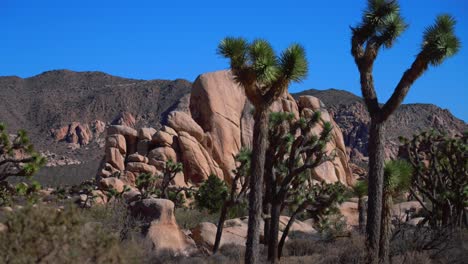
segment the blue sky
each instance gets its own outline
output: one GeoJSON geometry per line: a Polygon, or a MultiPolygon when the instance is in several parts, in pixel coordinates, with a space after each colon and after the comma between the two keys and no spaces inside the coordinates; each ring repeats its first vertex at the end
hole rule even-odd
{"type": "MultiPolygon", "coordinates": [[[[69,69],[79,71],[95,70],[126,77],[142,79],[172,79],[181,78],[193,81],[198,74],[227,68],[228,62],[216,55],[215,50],[220,40],[226,36],[243,36],[249,39],[264,38],[270,41],[279,52],[293,42],[297,42],[305,46],[308,55],[310,70],[307,80],[289,87],[291,92],[314,88],[318,89],[337,88],[360,94],[358,71],[350,54],[350,26],[357,23],[365,6],[365,0],[317,1],[304,0],[276,1],[176,1],[135,1],[102,0],[98,1],[0,0],[0,76],[13,75],[29,77],[51,69],[69,69]]],[[[440,67],[432,68],[415,83],[404,103],[433,103],[450,110],[458,117],[468,121],[468,66],[468,0],[429,0],[421,1],[405,0],[400,2],[403,15],[410,26],[392,49],[381,52],[375,67],[374,76],[380,101],[387,100],[404,70],[410,65],[419,49],[424,28],[432,23],[438,13],[451,13],[458,21],[456,32],[462,42],[462,48],[458,55],[449,59],[440,67]]]]}

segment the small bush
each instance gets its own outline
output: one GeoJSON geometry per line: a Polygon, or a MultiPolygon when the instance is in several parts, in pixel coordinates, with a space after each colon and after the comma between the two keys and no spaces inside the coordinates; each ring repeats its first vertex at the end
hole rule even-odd
{"type": "Polygon", "coordinates": [[[108,226],[98,222],[87,222],[85,217],[80,213],[79,209],[69,206],[63,210],[41,205],[34,207],[30,206],[7,214],[4,224],[8,227],[7,231],[0,236],[0,262],[7,263],[136,263],[137,257],[145,254],[131,241],[121,244],[119,237],[119,232],[111,232],[108,226]]]}
{"type": "Polygon", "coordinates": [[[180,208],[176,208],[175,211],[175,217],[178,224],[182,229],[189,229],[193,228],[202,222],[206,222],[217,223],[219,217],[218,213],[212,214],[206,211],[201,211],[192,209],[180,208]]]}
{"type": "Polygon", "coordinates": [[[222,246],[221,246],[219,250],[219,254],[226,257],[231,260],[236,261],[239,263],[243,261],[244,260],[245,252],[245,248],[246,247],[233,244],[226,244],[222,246]]]}
{"type": "Polygon", "coordinates": [[[315,254],[319,254],[325,251],[325,247],[324,243],[322,243],[308,239],[292,239],[285,244],[284,255],[287,256],[309,256],[315,254]]]}
{"type": "Polygon", "coordinates": [[[201,209],[207,209],[210,213],[214,213],[219,212],[226,198],[228,193],[226,183],[218,178],[216,175],[210,175],[206,181],[201,185],[199,189],[195,194],[195,199],[197,207],[201,209]]]}

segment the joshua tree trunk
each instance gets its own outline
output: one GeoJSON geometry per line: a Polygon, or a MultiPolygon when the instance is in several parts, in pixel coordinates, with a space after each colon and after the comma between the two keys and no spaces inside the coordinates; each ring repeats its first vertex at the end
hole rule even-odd
{"type": "Polygon", "coordinates": [[[289,234],[290,229],[296,218],[297,214],[305,209],[307,204],[305,203],[304,203],[300,205],[291,216],[289,221],[284,230],[280,241],[278,245],[278,259],[280,259],[282,255],[282,251],[287,237],[289,234]]]}
{"type": "MultiPolygon", "coordinates": [[[[265,194],[265,199],[263,207],[264,221],[264,235],[263,244],[268,245],[269,238],[270,236],[271,216],[271,206],[272,208],[271,201],[271,193],[270,184],[267,183],[265,186],[266,189],[265,194]]],[[[268,175],[265,180],[268,182],[268,175]]]]}
{"type": "Polygon", "coordinates": [[[381,264],[389,264],[389,259],[391,227],[391,216],[392,198],[389,194],[384,191],[383,199],[382,218],[381,234],[380,241],[380,246],[379,256],[381,264]]]}
{"type": "Polygon", "coordinates": [[[226,218],[228,210],[228,201],[226,201],[223,205],[217,228],[217,231],[215,241],[213,248],[213,254],[216,253],[219,248],[225,220],[226,220],[226,218]]]}
{"type": "MultiPolygon", "coordinates": [[[[274,189],[273,188],[273,158],[267,154],[265,172],[264,178],[265,182],[265,194],[263,207],[264,221],[264,235],[263,244],[268,245],[270,235],[271,217],[271,212],[273,196],[274,189]]],[[[267,152],[270,152],[270,147],[267,152]]]]}
{"type": "Polygon", "coordinates": [[[375,118],[371,118],[370,133],[368,149],[369,149],[369,174],[368,203],[367,224],[366,228],[367,232],[368,259],[368,263],[373,264],[378,263],[379,247],[381,227],[382,206],[383,190],[384,168],[384,131],[384,123],[375,121],[375,118]]]}
{"type": "Polygon", "coordinates": [[[366,225],[367,213],[366,215],[367,205],[366,199],[363,198],[365,197],[360,196],[358,199],[358,203],[359,221],[359,230],[361,233],[365,233],[366,225]]]}
{"type": "Polygon", "coordinates": [[[266,150],[268,146],[268,106],[256,106],[254,117],[255,122],[253,136],[253,148],[251,166],[249,202],[248,235],[247,233],[245,264],[254,264],[259,262],[259,242],[261,217],[262,211],[263,179],[265,164],[265,160],[266,150]]]}
{"type": "Polygon", "coordinates": [[[271,216],[270,235],[268,243],[268,260],[272,263],[277,263],[278,259],[278,244],[279,222],[279,218],[281,210],[281,203],[277,200],[279,199],[274,199],[272,204],[271,211],[271,216]]]}

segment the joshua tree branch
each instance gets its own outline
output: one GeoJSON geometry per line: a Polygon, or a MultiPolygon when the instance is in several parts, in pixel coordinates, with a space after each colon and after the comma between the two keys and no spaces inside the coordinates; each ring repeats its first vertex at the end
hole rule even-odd
{"type": "Polygon", "coordinates": [[[387,120],[390,115],[395,111],[402,102],[406,96],[411,86],[414,82],[428,67],[428,62],[425,57],[421,52],[416,58],[410,68],[406,70],[395,89],[392,95],[382,108],[382,113],[381,117],[382,121],[387,120]]]}

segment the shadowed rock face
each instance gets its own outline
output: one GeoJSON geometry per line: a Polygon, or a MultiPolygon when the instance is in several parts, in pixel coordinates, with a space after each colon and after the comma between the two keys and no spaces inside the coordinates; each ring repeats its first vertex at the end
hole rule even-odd
{"type": "MultiPolygon", "coordinates": [[[[229,183],[232,179],[232,172],[236,167],[235,157],[242,147],[251,145],[252,139],[253,121],[251,108],[242,88],[235,83],[229,71],[220,71],[200,75],[194,82],[189,104],[189,112],[175,111],[168,114],[167,125],[162,127],[159,131],[143,128],[138,131],[124,126],[110,126],[108,130],[108,144],[105,152],[106,156],[97,177],[108,177],[119,170],[122,176],[130,172],[136,175],[142,173],[161,174],[165,163],[169,159],[178,162],[182,162],[184,166],[184,172],[177,180],[179,185],[182,177],[184,182],[201,183],[213,174],[229,183]],[[129,138],[129,135],[137,135],[143,134],[143,129],[148,134],[146,138],[138,137],[134,140],[135,136],[129,138]],[[125,146],[117,147],[117,138],[126,140],[125,146]],[[135,150],[142,156],[136,162],[133,157],[135,150]],[[140,145],[145,145],[146,149],[142,152],[138,150],[140,145]],[[124,168],[121,167],[121,160],[125,160],[124,168]],[[124,149],[128,150],[122,153],[124,149]]],[[[322,132],[324,122],[331,122],[334,126],[331,140],[325,149],[329,152],[336,151],[336,158],[331,161],[327,161],[314,170],[313,177],[329,182],[341,182],[346,185],[352,184],[353,177],[349,166],[341,131],[322,104],[318,99],[310,96],[300,97],[297,103],[291,95],[287,93],[271,106],[271,112],[286,111],[293,113],[296,118],[303,117],[309,117],[316,111],[322,111],[322,122],[312,129],[318,134],[322,132]]]]}

